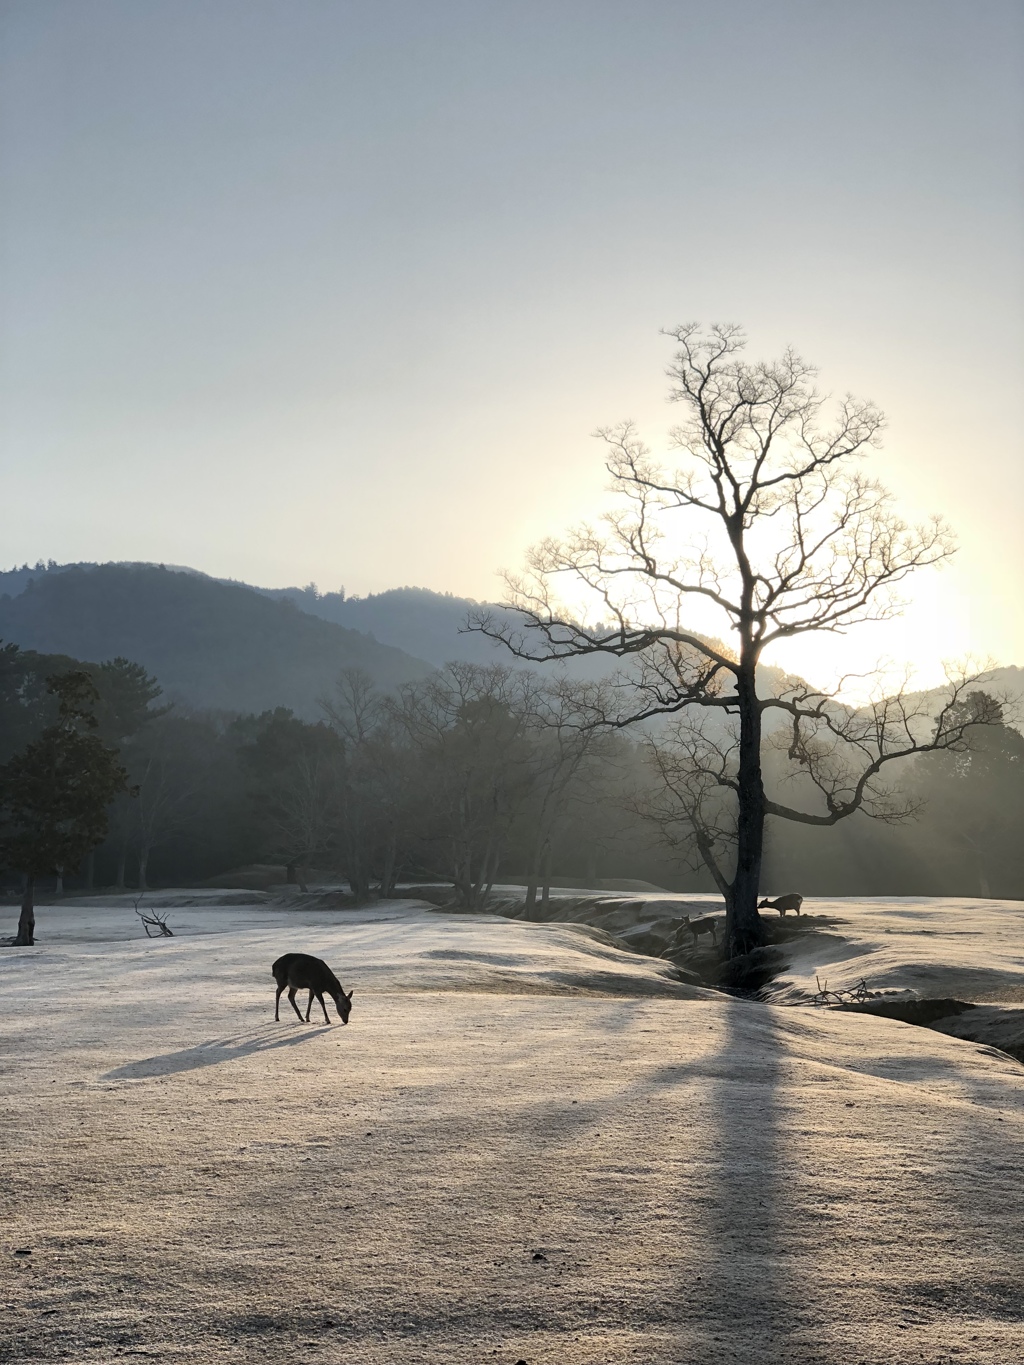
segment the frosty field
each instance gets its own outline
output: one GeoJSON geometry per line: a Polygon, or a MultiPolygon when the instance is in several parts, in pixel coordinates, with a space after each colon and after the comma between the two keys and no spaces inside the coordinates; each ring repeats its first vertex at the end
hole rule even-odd
{"type": "MultiPolygon", "coordinates": [[[[39,908],[37,948],[0,950],[0,1117],[3,1127],[0,1356],[5,1362],[151,1360],[206,1362],[318,1361],[365,1365],[492,1361],[504,1365],[682,1365],[733,1360],[788,1365],[951,1361],[1006,1365],[1024,1358],[1023,1246],[1024,1067],[995,1049],[891,1020],[738,1000],[676,982],[666,964],[620,951],[583,927],[440,915],[404,901],[365,911],[297,910],[191,894],[160,896],[176,937],[147,941],[127,899],[39,908]],[[273,1018],[272,959],[290,949],[324,956],[356,996],[349,1026],[273,1018]]],[[[818,969],[899,983],[908,966],[942,972],[961,935],[964,966],[985,976],[975,996],[995,1006],[1020,1002],[1022,906],[926,901],[917,907],[830,902],[829,913],[846,920],[780,979],[780,999],[801,999],[818,969]]],[[[963,973],[939,992],[971,1000],[963,973]]]]}

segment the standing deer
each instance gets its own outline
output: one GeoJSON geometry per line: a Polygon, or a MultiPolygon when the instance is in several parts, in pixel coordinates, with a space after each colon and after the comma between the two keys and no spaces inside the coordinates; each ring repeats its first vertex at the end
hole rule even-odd
{"type": "Polygon", "coordinates": [[[693,945],[695,950],[698,942],[698,936],[706,933],[710,933],[713,944],[717,947],[717,919],[712,915],[690,921],[683,927],[693,936],[693,945]]]}
{"type": "Polygon", "coordinates": [[[768,908],[777,909],[783,918],[788,910],[793,910],[797,915],[801,915],[801,908],[803,901],[802,895],[795,893],[790,893],[773,900],[763,899],[758,905],[757,909],[768,908]]]}
{"type": "Polygon", "coordinates": [[[303,1017],[295,1001],[297,989],[309,989],[309,997],[305,1022],[309,1022],[314,997],[320,1002],[327,1024],[331,1023],[324,1000],[324,994],[330,995],[337,1007],[341,1024],[347,1024],[351,1010],[352,990],[346,995],[339,981],[325,962],[312,956],[300,953],[288,953],[274,962],[272,972],[278,986],[275,1003],[275,1021],[279,1021],[279,1003],[282,992],[287,988],[289,1001],[301,1022],[303,1017]]]}

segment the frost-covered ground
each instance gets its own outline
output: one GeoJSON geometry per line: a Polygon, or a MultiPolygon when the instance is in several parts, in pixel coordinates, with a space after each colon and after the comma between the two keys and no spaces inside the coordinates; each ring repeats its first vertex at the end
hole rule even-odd
{"type": "MultiPolygon", "coordinates": [[[[363,1365],[469,1362],[540,1365],[911,1362],[1016,1362],[1024,1358],[1024,1254],[1021,1249],[1024,1068],[995,1050],[889,1020],[735,1000],[674,982],[666,965],[619,951],[584,927],[441,915],[398,902],[370,912],[282,909],[162,896],[175,939],[145,940],[129,900],[40,909],[37,949],[0,949],[0,1116],[3,1122],[0,1359],[11,1362],[137,1359],[242,1362],[296,1359],[363,1365]],[[349,1027],[273,1019],[272,958],[294,948],[326,957],[356,994],[349,1027]]],[[[798,994],[815,970],[882,978],[886,952],[966,963],[969,970],[1021,974],[1021,906],[995,903],[957,928],[953,903],[833,903],[821,911],[838,920],[819,962],[794,958],[783,989],[798,994]],[[841,957],[851,941],[870,949],[841,957]]]]}
{"type": "MultiPolygon", "coordinates": [[[[966,1002],[975,1008],[935,1019],[931,1026],[949,1034],[1012,1050],[1018,1058],[1024,1057],[1024,901],[901,899],[815,901],[811,913],[824,919],[823,931],[782,944],[787,967],[771,985],[770,999],[788,1003],[806,1002],[824,982],[831,989],[849,990],[862,981],[883,999],[904,998],[966,1002]]],[[[787,921],[791,928],[797,923],[791,915],[787,921]]]]}
{"type": "MultiPolygon", "coordinates": [[[[828,920],[821,935],[784,946],[791,964],[778,983],[781,999],[798,1002],[816,991],[815,976],[846,988],[865,978],[873,990],[910,990],[923,997],[953,997],[978,1003],[1024,1003],[1024,901],[902,898],[898,899],[816,900],[807,903],[803,909],[828,920]]],[[[785,923],[791,928],[799,925],[796,916],[788,915],[785,923]]]]}

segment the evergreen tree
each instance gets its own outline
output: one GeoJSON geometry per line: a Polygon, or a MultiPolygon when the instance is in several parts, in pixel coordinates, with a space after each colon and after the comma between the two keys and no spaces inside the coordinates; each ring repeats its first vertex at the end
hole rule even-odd
{"type": "Polygon", "coordinates": [[[115,795],[125,788],[127,775],[116,752],[94,733],[98,725],[94,712],[100,696],[88,672],[77,670],[49,677],[47,689],[58,701],[57,721],[43,730],[37,738],[0,768],[0,850],[6,863],[25,874],[25,888],[15,945],[26,946],[34,943],[34,879],[74,867],[106,837],[108,806],[115,795]]]}

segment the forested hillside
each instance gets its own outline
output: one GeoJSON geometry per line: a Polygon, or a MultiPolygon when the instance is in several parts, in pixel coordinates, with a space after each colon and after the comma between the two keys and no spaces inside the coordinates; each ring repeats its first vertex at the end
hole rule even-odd
{"type": "Polygon", "coordinates": [[[509,659],[508,652],[481,634],[466,631],[467,617],[481,606],[474,600],[415,587],[404,587],[362,597],[349,597],[343,591],[320,593],[312,587],[304,588],[264,589],[268,596],[292,602],[303,611],[343,626],[372,634],[379,642],[403,649],[439,667],[453,659],[485,664],[509,659]]]}
{"type": "MultiPolygon", "coordinates": [[[[439,667],[453,660],[482,666],[516,664],[515,659],[504,646],[472,627],[470,623],[483,612],[500,622],[516,620],[516,614],[499,605],[416,587],[403,587],[361,597],[348,597],[344,591],[321,593],[312,585],[305,588],[261,589],[269,596],[293,602],[301,610],[344,626],[369,633],[379,641],[403,649],[439,667]]],[[[565,659],[557,667],[566,675],[579,680],[606,677],[620,665],[618,660],[596,655],[565,659]]],[[[552,665],[534,665],[543,672],[550,672],[552,665]]]]}
{"type": "MultiPolygon", "coordinates": [[[[213,650],[219,623],[224,621],[230,639],[232,618],[246,630],[253,623],[278,638],[283,629],[236,595],[244,592],[340,628],[348,638],[347,661],[337,666],[327,680],[332,682],[340,668],[360,667],[385,689],[423,673],[423,663],[437,668],[453,660],[485,666],[516,664],[508,649],[467,626],[471,616],[484,608],[505,619],[511,614],[496,605],[418,587],[402,587],[359,598],[309,587],[265,588],[213,578],[186,567],[144,564],[62,565],[50,562],[0,572],[0,638],[9,638],[26,647],[59,648],[86,658],[120,652],[142,659],[141,647],[122,643],[133,621],[108,627],[101,597],[107,589],[128,602],[131,613],[139,602],[147,613],[149,584],[155,572],[191,580],[191,587],[153,595],[154,608],[167,613],[166,634],[176,639],[175,612],[196,613],[195,603],[205,603],[203,656],[213,650]],[[91,626],[76,634],[69,630],[65,604],[77,602],[81,593],[90,622],[100,622],[108,633],[99,638],[91,626]],[[216,595],[217,587],[236,593],[235,599],[216,595]],[[81,586],[82,574],[101,576],[81,586]],[[410,658],[404,664],[394,656],[399,651],[410,658]],[[11,607],[4,598],[26,599],[11,607]],[[204,594],[201,584],[210,585],[211,593],[204,594]]],[[[307,670],[320,677],[316,662],[294,656],[287,672],[289,692],[280,692],[286,676],[278,671],[271,676],[272,658],[261,659],[255,666],[268,684],[256,700],[254,690],[228,700],[230,685],[218,686],[216,701],[209,686],[187,677],[182,683],[147,658],[147,666],[160,673],[168,691],[192,704],[245,711],[285,704],[305,716],[315,713],[297,674],[307,670]]],[[[598,656],[568,660],[559,667],[572,678],[591,679],[607,676],[618,663],[598,656]]],[[[290,631],[290,648],[322,651],[336,637],[324,632],[290,631]]],[[[144,633],[138,637],[147,649],[152,645],[144,633]]],[[[325,683],[319,682],[313,698],[323,693],[325,683]]]]}
{"type": "MultiPolygon", "coordinates": [[[[0,572],[0,620],[7,622],[4,596],[14,598],[47,585],[44,597],[21,605],[19,627],[31,633],[40,608],[72,591],[67,586],[55,587],[56,580],[101,571],[101,578],[90,585],[93,592],[157,571],[186,576],[199,582],[247,592],[275,602],[290,605],[307,615],[368,637],[366,645],[379,644],[439,667],[452,660],[483,664],[510,662],[508,651],[478,632],[467,630],[467,619],[483,605],[472,599],[416,587],[403,587],[361,597],[348,596],[344,591],[320,593],[313,584],[306,587],[267,588],[214,578],[186,567],[145,564],[57,564],[53,561],[0,572]]],[[[576,663],[574,673],[589,674],[596,670],[576,663]]],[[[182,593],[181,602],[193,595],[182,593]]],[[[374,669],[360,664],[375,676],[374,669]]]]}
{"type": "Polygon", "coordinates": [[[72,567],[36,573],[16,596],[0,596],[0,638],[28,649],[95,661],[124,655],[157,675],[167,697],[195,707],[253,713],[285,705],[306,718],[318,715],[317,699],[332,686],[342,669],[361,668],[385,691],[429,672],[429,665],[407,653],[301,611],[288,601],[275,601],[244,585],[222,583],[201,575],[154,566],[110,565],[72,567]]]}

